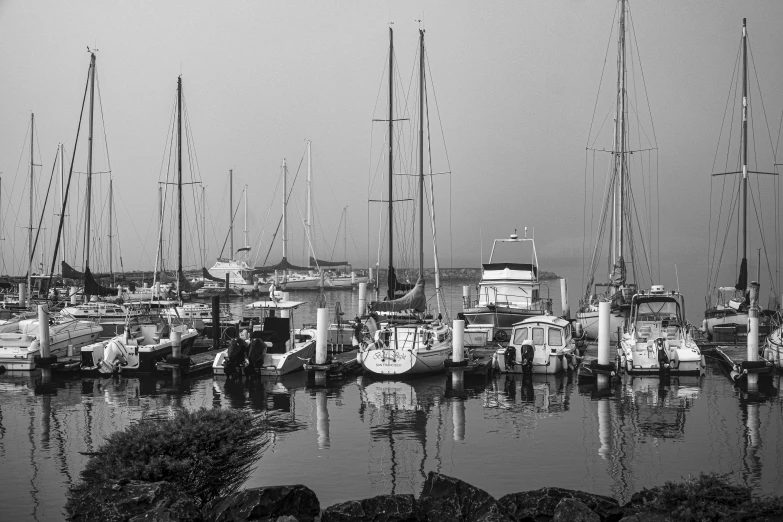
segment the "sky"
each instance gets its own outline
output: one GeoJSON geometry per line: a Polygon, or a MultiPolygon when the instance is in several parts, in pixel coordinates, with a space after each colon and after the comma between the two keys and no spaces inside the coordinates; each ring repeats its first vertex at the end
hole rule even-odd
{"type": "MultiPolygon", "coordinates": [[[[341,213],[348,206],[347,258],[358,268],[377,262],[379,229],[377,198],[384,162],[384,124],[371,121],[385,118],[388,28],[393,21],[398,81],[406,87],[414,80],[419,27],[426,29],[427,64],[438,112],[430,111],[436,172],[451,172],[434,178],[441,266],[478,266],[494,239],[528,227],[535,235],[540,265],[582,267],[586,171],[593,169],[585,151],[595,107],[599,120],[613,102],[614,42],[609,39],[617,3],[613,0],[524,0],[500,2],[424,1],[379,2],[233,1],[228,2],[4,1],[0,2],[0,169],[2,180],[2,273],[22,274],[27,216],[25,184],[28,173],[30,112],[36,113],[37,200],[43,200],[58,143],[64,143],[70,163],[89,62],[88,47],[96,48],[102,117],[96,110],[95,171],[112,171],[118,239],[125,269],[151,269],[156,256],[157,182],[164,181],[167,143],[178,75],[182,74],[190,133],[200,169],[186,178],[203,181],[207,204],[207,267],[221,251],[228,225],[228,171],[233,168],[235,200],[247,184],[250,264],[275,263],[283,253],[278,239],[266,255],[281,212],[280,164],[286,157],[292,179],[303,158],[306,140],[312,140],[316,249],[320,258],[342,258],[341,213]]],[[[674,263],[706,268],[710,217],[710,180],[740,38],[742,17],[747,17],[752,51],[767,120],[756,95],[753,104],[759,170],[772,170],[771,140],[776,147],[781,115],[783,3],[776,1],[630,1],[635,41],[643,69],[647,100],[655,129],[660,202],[654,204],[660,271],[669,274],[674,263]]],[[[305,264],[301,217],[304,213],[304,163],[289,203],[290,260],[305,264]]],[[[186,266],[201,264],[192,215],[199,204],[190,193],[186,266]]],[[[106,223],[107,175],[99,175],[96,184],[97,215],[106,223]]],[[[67,258],[80,267],[83,254],[73,247],[75,232],[66,232],[67,258]]],[[[86,171],[86,138],[80,138],[73,170],[86,171]]],[[[53,210],[47,209],[44,252],[51,257],[53,210]]],[[[588,197],[599,202],[605,173],[596,166],[595,191],[588,197]]],[[[235,249],[243,244],[241,205],[235,235],[235,249]]],[[[99,246],[105,270],[108,246],[99,246]]],[[[611,147],[611,139],[598,139],[596,146],[611,147]]],[[[73,195],[72,204],[83,205],[84,195],[73,195]]],[[[760,192],[775,196],[772,182],[760,192]]],[[[174,216],[172,202],[167,200],[167,217],[174,216]]],[[[174,241],[166,231],[167,255],[174,241]]],[[[106,224],[97,234],[107,239],[106,224]]]]}

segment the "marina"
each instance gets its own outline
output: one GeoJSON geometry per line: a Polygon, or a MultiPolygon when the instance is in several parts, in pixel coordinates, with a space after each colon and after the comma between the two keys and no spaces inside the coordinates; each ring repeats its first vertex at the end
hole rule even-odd
{"type": "Polygon", "coordinates": [[[709,520],[783,517],[783,283],[783,213],[780,175],[783,114],[780,19],[783,4],[644,3],[628,0],[563,5],[537,0],[500,6],[446,3],[344,6],[317,3],[304,10],[283,2],[215,5],[197,0],[143,11],[117,4],[49,8],[10,1],[0,9],[4,101],[0,109],[0,384],[0,520],[224,520],[299,516],[302,521],[393,520],[709,520]]]}

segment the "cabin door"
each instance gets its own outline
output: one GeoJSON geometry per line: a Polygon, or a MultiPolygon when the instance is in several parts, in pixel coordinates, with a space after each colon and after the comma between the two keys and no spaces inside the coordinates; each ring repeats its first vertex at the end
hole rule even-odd
{"type": "Polygon", "coordinates": [[[542,326],[539,326],[531,328],[531,339],[535,349],[533,363],[538,366],[547,364],[549,358],[548,355],[548,349],[546,339],[547,328],[542,326]]]}

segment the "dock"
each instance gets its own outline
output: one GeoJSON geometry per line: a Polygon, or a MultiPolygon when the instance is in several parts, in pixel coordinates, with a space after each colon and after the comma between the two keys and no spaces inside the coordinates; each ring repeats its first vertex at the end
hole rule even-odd
{"type": "Polygon", "coordinates": [[[212,340],[207,338],[202,337],[196,339],[190,353],[185,355],[189,355],[191,362],[190,366],[182,366],[177,364],[169,363],[164,360],[156,362],[156,368],[157,372],[179,370],[182,376],[191,376],[212,371],[212,365],[216,355],[226,347],[221,345],[218,349],[212,349],[212,340]]]}

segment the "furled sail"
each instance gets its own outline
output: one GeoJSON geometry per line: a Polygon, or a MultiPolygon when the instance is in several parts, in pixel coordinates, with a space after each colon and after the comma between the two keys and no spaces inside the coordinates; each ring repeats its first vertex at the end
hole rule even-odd
{"type": "Polygon", "coordinates": [[[205,267],[202,267],[202,276],[204,280],[214,281],[215,282],[225,282],[223,279],[212,276],[205,267]]]}
{"type": "Polygon", "coordinates": [[[746,258],[743,258],[741,262],[740,271],[738,281],[735,287],[737,291],[745,291],[747,288],[748,273],[747,260],[746,258]]]}
{"type": "Polygon", "coordinates": [[[625,284],[626,278],[626,268],[625,263],[623,257],[620,257],[617,263],[614,264],[612,272],[610,276],[610,280],[613,285],[617,286],[621,286],[625,284]]]}
{"type": "Polygon", "coordinates": [[[407,283],[402,283],[397,280],[395,270],[393,267],[389,267],[387,278],[388,289],[387,292],[387,298],[390,300],[397,298],[414,289],[415,285],[407,283]]]}
{"type": "Polygon", "coordinates": [[[293,265],[286,260],[288,259],[284,257],[278,264],[274,265],[267,266],[261,267],[254,267],[252,270],[253,273],[266,273],[273,272],[276,270],[297,270],[306,271],[310,270],[310,267],[302,267],[293,265]]]}
{"type": "Polygon", "coordinates": [[[310,255],[309,260],[309,265],[312,267],[318,266],[319,267],[329,267],[346,266],[350,264],[346,261],[328,261],[316,259],[310,255]]]}
{"type": "Polygon", "coordinates": [[[370,305],[371,311],[378,312],[397,312],[407,310],[413,310],[418,312],[422,312],[426,311],[426,297],[424,291],[424,279],[420,277],[412,288],[407,294],[400,298],[386,301],[375,302],[370,305]]]}

